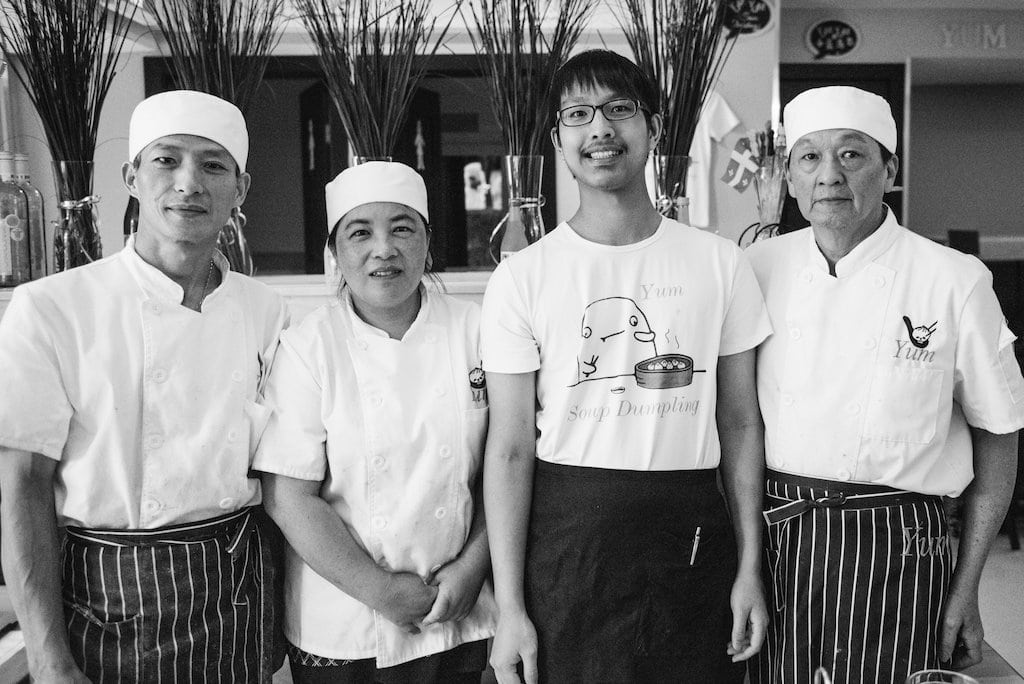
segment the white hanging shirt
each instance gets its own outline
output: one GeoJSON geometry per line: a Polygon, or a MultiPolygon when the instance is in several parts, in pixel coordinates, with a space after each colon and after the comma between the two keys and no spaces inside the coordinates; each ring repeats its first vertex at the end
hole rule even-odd
{"type": "MultiPolygon", "coordinates": [[[[321,496],[335,509],[362,548],[384,569],[415,573],[424,578],[460,555],[474,519],[472,490],[481,464],[487,421],[486,389],[478,351],[479,307],[421,287],[422,303],[418,316],[401,341],[362,321],[353,311],[350,295],[314,311],[282,336],[280,351],[265,396],[274,411],[255,458],[254,468],[294,478],[323,482],[321,496]]],[[[318,575],[289,547],[286,577],[285,633],[291,643],[308,652],[335,659],[376,658],[378,667],[387,667],[492,636],[496,611],[490,586],[486,582],[476,606],[464,620],[430,625],[415,636],[407,633],[318,575]]]]}
{"type": "Polygon", "coordinates": [[[901,227],[888,209],[884,224],[837,263],[833,278],[809,228],[752,245],[747,251],[764,293],[776,333],[760,347],[758,357],[758,394],[765,425],[767,466],[777,470],[818,478],[875,483],[920,493],[957,496],[974,477],[969,425],[995,433],[1009,433],[1024,426],[1024,381],[1013,353],[1014,334],[1010,333],[993,290],[991,274],[978,259],[931,242],[901,227]]]}
{"type": "Polygon", "coordinates": [[[259,382],[269,368],[288,312],[282,299],[263,284],[228,270],[228,263],[218,252],[214,257],[224,280],[203,302],[201,313],[182,306],[183,288],[137,255],[132,238],[120,252],[108,258],[18,287],[0,323],[0,446],[36,452],[57,461],[55,490],[58,524],[113,529],[145,529],[211,518],[260,502],[259,481],[249,476],[250,454],[266,421],[267,411],[256,403],[259,382]]]}
{"type": "Polygon", "coordinates": [[[485,371],[512,374],[537,372],[537,458],[566,465],[645,471],[716,468],[721,456],[715,415],[718,358],[753,349],[771,332],[768,317],[753,272],[739,248],[722,238],[670,220],[663,220],[654,235],[640,242],[618,247],[586,241],[564,222],[539,241],[502,262],[492,274],[485,296],[481,332],[485,371]]]}
{"type": "Polygon", "coordinates": [[[719,142],[741,122],[718,91],[712,91],[706,100],[700,115],[689,153],[691,160],[687,175],[687,189],[686,194],[689,199],[689,224],[697,227],[706,228],[710,223],[711,186],[713,153],[712,142],[719,142]]]}

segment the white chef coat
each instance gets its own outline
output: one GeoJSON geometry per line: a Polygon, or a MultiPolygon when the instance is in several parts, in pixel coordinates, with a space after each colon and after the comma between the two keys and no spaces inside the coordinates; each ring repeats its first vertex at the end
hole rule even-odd
{"type": "Polygon", "coordinates": [[[287,313],[283,300],[261,283],[229,271],[227,261],[217,252],[215,260],[224,280],[202,303],[202,314],[182,306],[183,289],[138,256],[131,240],[116,255],[17,288],[0,324],[0,444],[57,459],[55,489],[58,524],[110,529],[145,529],[211,518],[260,501],[259,482],[249,476],[250,450],[265,423],[267,411],[255,402],[261,375],[269,368],[287,313]]]}
{"type": "MultiPolygon", "coordinates": [[[[480,467],[487,424],[487,399],[478,349],[479,310],[476,304],[456,299],[421,286],[422,304],[417,318],[400,341],[362,321],[355,313],[347,289],[339,300],[318,309],[283,335],[277,361],[267,387],[266,402],[274,411],[253,462],[256,469],[300,479],[324,482],[320,494],[337,511],[357,541],[378,564],[391,571],[413,572],[425,578],[459,555],[467,539],[473,516],[472,489],[480,467]]],[[[320,576],[289,548],[285,585],[285,634],[293,644],[310,653],[336,659],[376,658],[379,668],[448,650],[459,644],[492,637],[495,611],[492,591],[486,583],[475,608],[465,620],[431,625],[412,636],[320,576]]]]}
{"type": "Polygon", "coordinates": [[[767,466],[776,470],[825,479],[875,483],[928,494],[957,496],[974,477],[969,425],[995,433],[1009,433],[1024,426],[1024,382],[1013,352],[1014,335],[1009,331],[993,291],[991,274],[978,259],[936,244],[901,227],[889,209],[884,224],[837,263],[833,278],[809,228],[755,244],[747,252],[766,298],[775,334],[760,347],[758,358],[758,394],[765,425],[767,466]]]}
{"type": "Polygon", "coordinates": [[[633,244],[617,246],[589,242],[564,222],[538,242],[503,261],[493,273],[485,294],[481,332],[485,371],[501,373],[537,373],[537,458],[564,465],[626,470],[653,471],[716,468],[721,453],[716,417],[718,358],[754,349],[772,330],[753,271],[737,245],[715,235],[666,218],[651,237],[633,244]],[[693,377],[677,374],[675,383],[650,383],[636,364],[665,357],[692,359],[693,377]]]}

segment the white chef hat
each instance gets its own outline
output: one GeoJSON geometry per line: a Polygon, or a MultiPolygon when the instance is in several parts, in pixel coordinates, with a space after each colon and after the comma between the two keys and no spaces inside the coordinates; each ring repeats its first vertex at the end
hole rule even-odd
{"type": "Polygon", "coordinates": [[[347,168],[325,186],[327,213],[327,229],[329,234],[348,211],[362,205],[375,202],[392,202],[405,205],[417,211],[425,221],[429,221],[426,187],[420,174],[407,165],[396,162],[370,161],[347,168]]]}
{"type": "Polygon", "coordinates": [[[827,86],[808,90],[796,96],[786,105],[783,118],[788,145],[791,150],[800,138],[807,134],[822,130],[837,129],[849,129],[859,131],[872,137],[891,153],[896,153],[897,137],[896,125],[888,101],[877,95],[851,86],[827,86]]]}
{"type": "Polygon", "coordinates": [[[248,134],[244,118],[241,112],[234,104],[210,94],[188,90],[178,90],[160,93],[147,98],[137,105],[131,117],[129,129],[129,159],[133,160],[148,145],[159,138],[170,135],[183,134],[199,136],[213,141],[224,147],[236,161],[240,172],[245,171],[248,154],[248,134]]]}
{"type": "Polygon", "coordinates": [[[325,186],[328,241],[324,251],[326,281],[333,291],[341,281],[334,255],[330,251],[330,238],[338,222],[351,210],[359,206],[375,202],[392,202],[407,206],[418,212],[425,221],[429,221],[427,194],[425,184],[421,175],[409,166],[396,162],[371,161],[346,168],[325,186]]]}

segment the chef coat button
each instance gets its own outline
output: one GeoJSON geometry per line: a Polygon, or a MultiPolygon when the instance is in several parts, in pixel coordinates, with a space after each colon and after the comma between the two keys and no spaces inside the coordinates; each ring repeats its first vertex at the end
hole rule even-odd
{"type": "Polygon", "coordinates": [[[444,386],[439,386],[434,389],[434,393],[438,396],[443,396],[446,394],[447,390],[444,386]]]}
{"type": "Polygon", "coordinates": [[[375,516],[372,520],[373,527],[377,530],[384,530],[387,526],[387,520],[383,517],[379,516],[375,516]]]}
{"type": "Polygon", "coordinates": [[[813,278],[813,272],[809,269],[805,269],[800,276],[802,280],[807,283],[812,282],[813,278]]]}
{"type": "Polygon", "coordinates": [[[151,515],[157,513],[161,508],[161,504],[157,501],[153,499],[148,499],[143,502],[142,506],[145,513],[151,515]]]}
{"type": "Polygon", "coordinates": [[[163,439],[162,435],[158,434],[151,434],[146,438],[145,442],[145,446],[149,449],[156,449],[160,448],[163,444],[163,439]]]}
{"type": "Polygon", "coordinates": [[[383,399],[380,395],[371,397],[371,402],[374,406],[379,407],[383,405],[383,399]]]}
{"type": "Polygon", "coordinates": [[[360,340],[358,343],[359,348],[362,350],[366,350],[368,347],[368,345],[366,341],[360,340]]]}
{"type": "Polygon", "coordinates": [[[435,512],[435,518],[440,519],[444,518],[447,512],[445,508],[443,507],[439,507],[435,512]]]}
{"type": "Polygon", "coordinates": [[[224,497],[226,498],[221,499],[219,503],[219,507],[226,510],[230,509],[234,506],[235,502],[234,498],[228,497],[224,497]]]}
{"type": "Polygon", "coordinates": [[[840,470],[837,474],[838,479],[844,481],[848,481],[851,477],[851,473],[846,470],[840,470]]]}
{"type": "Polygon", "coordinates": [[[235,442],[238,438],[238,432],[235,430],[230,430],[227,435],[227,438],[229,442],[235,442]]]}
{"type": "Polygon", "coordinates": [[[859,403],[852,403],[847,407],[850,414],[855,416],[860,413],[861,408],[859,403]]]}
{"type": "Polygon", "coordinates": [[[781,400],[784,405],[789,406],[793,404],[793,396],[787,393],[783,393],[781,396],[781,400]]]}
{"type": "Polygon", "coordinates": [[[381,456],[377,456],[372,459],[372,464],[375,468],[379,470],[383,470],[386,464],[386,459],[381,456]]]}
{"type": "Polygon", "coordinates": [[[244,376],[242,372],[237,370],[232,372],[231,377],[233,381],[237,382],[241,382],[244,376]]]}
{"type": "Polygon", "coordinates": [[[798,340],[801,338],[802,334],[799,328],[790,328],[790,337],[794,340],[798,340]]]}
{"type": "Polygon", "coordinates": [[[863,344],[864,348],[869,350],[875,348],[876,344],[876,339],[868,337],[864,339],[863,344]]]}
{"type": "Polygon", "coordinates": [[[162,314],[162,307],[160,303],[156,302],[151,302],[150,307],[153,314],[158,315],[162,314]]]}
{"type": "Polygon", "coordinates": [[[167,377],[167,372],[163,369],[158,368],[153,371],[151,376],[153,381],[158,383],[162,383],[166,381],[167,377]]]}
{"type": "Polygon", "coordinates": [[[873,282],[876,288],[880,288],[884,287],[886,283],[886,279],[880,275],[875,277],[873,282]]]}
{"type": "Polygon", "coordinates": [[[448,445],[440,446],[439,453],[442,458],[450,458],[452,454],[452,449],[448,445]]]}

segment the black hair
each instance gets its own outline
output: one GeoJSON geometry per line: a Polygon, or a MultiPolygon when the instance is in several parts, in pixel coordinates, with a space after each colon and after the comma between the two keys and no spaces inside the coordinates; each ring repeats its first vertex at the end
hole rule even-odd
{"type": "Polygon", "coordinates": [[[660,95],[656,84],[636,64],[620,54],[605,49],[594,49],[579,53],[562,64],[554,74],[548,94],[548,102],[554,126],[557,130],[557,114],[563,95],[573,88],[586,88],[605,87],[631,99],[639,101],[648,122],[653,114],[660,112],[660,95]]]}

